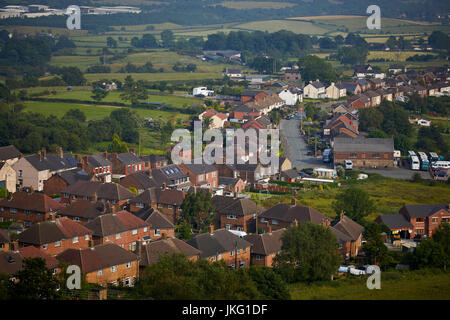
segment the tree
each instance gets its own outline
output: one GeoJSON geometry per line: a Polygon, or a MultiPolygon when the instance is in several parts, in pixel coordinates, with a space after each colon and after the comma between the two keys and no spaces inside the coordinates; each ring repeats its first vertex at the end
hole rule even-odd
{"type": "Polygon", "coordinates": [[[215,210],[212,204],[211,199],[211,195],[209,192],[205,192],[201,191],[196,193],[188,193],[185,198],[182,205],[182,211],[181,218],[187,223],[192,225],[196,229],[201,231],[207,227],[213,220],[215,215],[213,214],[215,210]]]}
{"type": "Polygon", "coordinates": [[[137,104],[139,100],[147,99],[148,95],[148,93],[146,89],[139,83],[134,81],[132,77],[131,76],[127,76],[122,87],[123,92],[121,93],[120,98],[125,101],[130,101],[131,104],[137,104]]]}
{"type": "Polygon", "coordinates": [[[102,100],[108,95],[109,91],[106,90],[102,88],[97,87],[92,90],[92,94],[91,98],[98,103],[102,100]]]}
{"type": "Polygon", "coordinates": [[[125,153],[129,152],[129,150],[127,144],[124,142],[122,142],[117,134],[114,134],[112,142],[108,147],[108,152],[117,153],[125,153]]]}
{"type": "Polygon", "coordinates": [[[366,240],[362,248],[368,260],[373,264],[381,266],[385,266],[392,261],[392,257],[383,241],[381,236],[382,228],[379,224],[373,222],[365,225],[364,236],[366,240]]]}
{"type": "Polygon", "coordinates": [[[77,109],[69,109],[65,114],[62,119],[68,119],[84,122],[86,121],[86,115],[81,110],[77,109]]]}
{"type": "Polygon", "coordinates": [[[67,85],[74,86],[78,86],[83,85],[86,81],[82,72],[78,67],[62,67],[60,73],[62,77],[62,78],[67,85]]]}
{"type": "Polygon", "coordinates": [[[336,271],[341,261],[341,257],[338,248],[338,242],[330,228],[308,222],[302,223],[296,227],[292,227],[286,230],[281,237],[282,245],[281,251],[275,259],[275,270],[288,282],[305,281],[309,282],[323,280],[329,280],[336,271]]]}
{"type": "Polygon", "coordinates": [[[269,116],[272,123],[276,125],[278,125],[280,121],[281,117],[280,112],[277,110],[273,110],[269,112],[269,116]]]}
{"type": "Polygon", "coordinates": [[[364,217],[365,217],[374,211],[376,207],[374,201],[370,199],[368,193],[364,190],[354,186],[351,187],[337,195],[335,201],[331,204],[336,213],[339,214],[343,211],[350,218],[357,222],[362,223],[364,217]]]}
{"type": "Polygon", "coordinates": [[[191,232],[192,227],[191,225],[184,223],[180,225],[178,225],[176,230],[178,234],[178,238],[182,240],[189,240],[192,236],[192,230],[191,232]]]}
{"type": "Polygon", "coordinates": [[[2,187],[0,187],[0,199],[5,198],[7,198],[9,194],[8,190],[6,188],[2,187]]]}
{"type": "Polygon", "coordinates": [[[260,266],[253,266],[247,271],[250,277],[256,285],[257,289],[263,297],[262,299],[286,300],[290,300],[290,293],[286,283],[283,280],[280,275],[275,272],[273,268],[260,266]]]}
{"type": "Polygon", "coordinates": [[[22,300],[55,300],[59,298],[60,294],[57,290],[60,285],[58,280],[53,275],[53,271],[47,268],[45,260],[41,258],[32,258],[30,259],[24,259],[22,269],[15,273],[14,276],[18,281],[9,283],[9,295],[15,299],[22,300]]]}
{"type": "Polygon", "coordinates": [[[137,189],[133,187],[129,187],[128,190],[132,192],[137,195],[138,195],[138,190],[137,189]]]}
{"type": "Polygon", "coordinates": [[[308,55],[299,59],[298,63],[300,71],[305,82],[314,81],[317,79],[324,82],[328,83],[335,82],[337,78],[336,74],[331,64],[316,56],[312,55],[308,55]]]}
{"type": "Polygon", "coordinates": [[[110,48],[117,48],[118,44],[116,40],[115,39],[111,37],[107,37],[107,46],[110,48]]]}
{"type": "Polygon", "coordinates": [[[414,253],[413,258],[416,267],[422,268],[425,267],[430,267],[443,268],[446,272],[447,267],[450,263],[450,225],[447,223],[442,223],[434,232],[431,238],[423,239],[417,247],[414,253]]]}
{"type": "Polygon", "coordinates": [[[141,299],[170,300],[174,299],[179,300],[202,300],[206,299],[211,300],[228,300],[257,299],[261,297],[254,283],[248,274],[245,269],[234,270],[230,270],[223,260],[221,261],[212,263],[205,259],[201,259],[197,261],[192,261],[182,254],[162,254],[157,263],[147,266],[143,273],[139,278],[133,291],[134,298],[141,299]]]}
{"type": "Polygon", "coordinates": [[[367,48],[363,47],[341,47],[338,51],[337,56],[339,61],[343,64],[353,65],[356,64],[364,64],[366,61],[369,52],[367,48]]]}
{"type": "Polygon", "coordinates": [[[161,32],[161,39],[163,43],[163,47],[167,48],[171,48],[174,44],[174,36],[172,31],[170,30],[165,30],[161,32]]]}

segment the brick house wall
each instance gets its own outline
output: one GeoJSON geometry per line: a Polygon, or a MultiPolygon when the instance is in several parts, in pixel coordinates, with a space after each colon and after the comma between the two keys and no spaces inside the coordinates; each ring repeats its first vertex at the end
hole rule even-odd
{"type": "Polygon", "coordinates": [[[134,283],[134,279],[137,279],[139,275],[139,266],[138,261],[131,261],[131,266],[127,269],[127,264],[123,264],[116,266],[117,270],[114,272],[112,272],[112,267],[105,268],[101,270],[101,274],[97,271],[91,272],[86,274],[86,281],[89,283],[96,283],[100,285],[105,287],[115,281],[119,280],[124,284],[125,279],[128,277],[132,284],[134,283]]]}
{"type": "Polygon", "coordinates": [[[159,211],[166,216],[169,220],[170,221],[175,224],[177,220],[177,219],[181,214],[182,213],[181,204],[180,204],[175,207],[173,205],[158,203],[157,206],[157,210],[159,211]]]}
{"type": "Polygon", "coordinates": [[[414,226],[411,234],[410,232],[410,237],[413,238],[417,235],[426,235],[429,237],[431,237],[434,231],[438,228],[441,223],[445,222],[450,223],[450,214],[444,210],[439,210],[434,214],[430,216],[426,217],[409,217],[405,208],[404,207],[400,209],[399,213],[404,215],[407,220],[414,226]]]}
{"type": "Polygon", "coordinates": [[[50,212],[24,211],[26,210],[12,208],[12,209],[17,211],[15,212],[11,212],[11,208],[3,207],[0,207],[0,221],[13,221],[30,223],[31,224],[43,221],[51,220],[55,220],[55,212],[50,212]]]}
{"type": "Polygon", "coordinates": [[[252,253],[251,256],[251,265],[259,266],[272,267],[273,267],[274,259],[276,257],[277,253],[273,253],[268,255],[259,255],[252,253]]]}
{"type": "Polygon", "coordinates": [[[0,242],[0,251],[7,251],[11,250],[11,247],[9,243],[0,242]]]}
{"type": "Polygon", "coordinates": [[[250,258],[250,246],[249,246],[244,249],[240,249],[238,254],[237,255],[235,250],[233,250],[233,255],[231,255],[231,252],[222,253],[220,259],[218,256],[210,257],[207,259],[211,261],[211,262],[220,260],[224,260],[227,265],[229,266],[234,264],[236,268],[236,261],[237,263],[237,267],[238,269],[241,261],[244,263],[244,266],[242,267],[249,268],[251,259],[250,258]]]}
{"type": "Polygon", "coordinates": [[[150,237],[151,231],[149,225],[148,227],[144,227],[136,229],[123,232],[119,234],[111,235],[103,237],[93,236],[94,245],[113,243],[121,247],[126,250],[133,251],[136,249],[136,245],[138,241],[143,241],[143,238],[146,236],[150,237]],[[136,230],[136,234],[132,233],[136,230]]]}
{"type": "Polygon", "coordinates": [[[220,214],[220,228],[227,228],[227,225],[229,225],[229,229],[247,232],[252,232],[256,231],[255,228],[255,222],[253,216],[254,215],[241,216],[237,216],[237,218],[235,219],[226,217],[229,215],[225,214],[220,214]]]}
{"type": "Polygon", "coordinates": [[[44,182],[44,193],[50,196],[51,195],[58,194],[64,189],[68,186],[68,183],[58,175],[53,175],[53,176],[44,182]]]}
{"type": "MultiPolygon", "coordinates": [[[[59,245],[58,242],[56,242],[40,245],[32,245],[40,250],[52,256],[55,256],[63,252],[68,249],[82,249],[92,247],[93,242],[92,239],[92,235],[83,236],[78,236],[78,240],[76,243],[74,238],[66,239],[61,240],[59,245]]],[[[19,248],[25,247],[26,244],[19,242],[19,248]]]]}
{"type": "Polygon", "coordinates": [[[267,94],[263,92],[261,92],[259,93],[253,97],[251,96],[241,96],[241,102],[257,101],[258,100],[263,98],[268,95],[267,94]]]}
{"type": "MultiPolygon", "coordinates": [[[[92,201],[97,201],[93,198],[95,197],[79,197],[71,194],[69,195],[62,194],[61,201],[61,203],[66,205],[71,204],[79,199],[87,200],[92,201]]],[[[118,201],[110,199],[107,199],[99,198],[96,200],[103,201],[109,201],[113,204],[118,205],[116,206],[122,207],[127,203],[128,199],[126,199],[118,201]]]]}
{"type": "Polygon", "coordinates": [[[171,238],[175,237],[175,229],[151,229],[150,232],[150,236],[151,240],[158,240],[162,238],[163,238],[163,234],[164,234],[166,238],[171,238]]]}
{"type": "Polygon", "coordinates": [[[374,166],[381,167],[394,167],[394,160],[393,153],[389,152],[381,152],[377,153],[373,152],[334,152],[334,163],[344,163],[345,160],[350,160],[353,162],[353,166],[358,167],[370,167],[374,166]]]}

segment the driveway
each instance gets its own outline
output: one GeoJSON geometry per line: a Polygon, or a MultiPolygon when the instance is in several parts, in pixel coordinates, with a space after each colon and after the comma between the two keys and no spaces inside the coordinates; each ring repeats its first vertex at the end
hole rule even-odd
{"type": "Polygon", "coordinates": [[[299,170],[305,168],[327,167],[326,163],[323,163],[321,158],[316,159],[312,156],[307,156],[308,147],[304,139],[300,134],[299,130],[300,120],[294,120],[296,119],[288,120],[282,119],[280,122],[281,133],[282,139],[285,139],[285,148],[284,152],[286,157],[291,161],[293,167],[297,168],[299,170]]]}

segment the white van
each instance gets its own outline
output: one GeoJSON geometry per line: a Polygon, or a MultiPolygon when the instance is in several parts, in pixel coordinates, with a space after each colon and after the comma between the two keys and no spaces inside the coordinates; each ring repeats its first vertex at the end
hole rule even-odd
{"type": "Polygon", "coordinates": [[[351,160],[345,160],[345,169],[348,170],[352,170],[353,166],[353,164],[351,160]]]}
{"type": "Polygon", "coordinates": [[[450,167],[450,161],[435,161],[437,162],[432,163],[432,169],[438,169],[436,168],[445,169],[449,169],[450,167]]]}

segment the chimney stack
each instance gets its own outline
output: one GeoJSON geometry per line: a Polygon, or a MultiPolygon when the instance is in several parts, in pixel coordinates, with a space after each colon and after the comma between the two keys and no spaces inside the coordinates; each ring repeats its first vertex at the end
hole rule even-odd
{"type": "Polygon", "coordinates": [[[268,233],[271,234],[272,232],[272,228],[269,224],[268,229],[268,233]]]}
{"type": "Polygon", "coordinates": [[[87,164],[88,162],[88,156],[84,156],[83,159],[84,164],[87,164]]]}
{"type": "Polygon", "coordinates": [[[98,201],[98,197],[96,191],[93,196],[93,201],[96,202],[98,201]]]}
{"type": "Polygon", "coordinates": [[[113,203],[111,206],[111,213],[115,214],[116,212],[116,207],[113,203]]]}
{"type": "Polygon", "coordinates": [[[45,160],[47,157],[46,148],[44,147],[42,147],[42,155],[45,160]]]}
{"type": "Polygon", "coordinates": [[[344,215],[344,211],[342,210],[340,214],[340,220],[343,220],[344,215]]]}
{"type": "Polygon", "coordinates": [[[298,223],[297,219],[294,219],[294,226],[297,227],[298,227],[298,223]]]}
{"type": "Polygon", "coordinates": [[[209,232],[210,234],[214,234],[214,226],[215,225],[211,224],[209,226],[209,232]]]}
{"type": "Polygon", "coordinates": [[[38,151],[37,154],[39,157],[39,161],[42,161],[42,152],[40,151],[38,151]]]}
{"type": "Polygon", "coordinates": [[[62,147],[58,147],[57,150],[57,151],[59,158],[63,159],[63,154],[64,156],[63,151],[62,147]]]}

